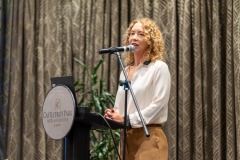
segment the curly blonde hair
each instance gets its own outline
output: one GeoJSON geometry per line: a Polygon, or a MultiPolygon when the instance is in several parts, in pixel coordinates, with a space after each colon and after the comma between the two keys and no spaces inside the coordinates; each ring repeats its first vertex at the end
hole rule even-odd
{"type": "MultiPolygon", "coordinates": [[[[136,23],[140,22],[143,26],[145,35],[145,39],[149,46],[149,49],[147,53],[144,54],[146,62],[148,60],[149,60],[153,62],[157,60],[163,60],[164,44],[163,38],[159,28],[158,27],[154,21],[148,18],[139,18],[141,19],[136,19],[132,21],[123,37],[123,42],[125,45],[129,45],[129,38],[132,28],[136,23]]],[[[128,51],[126,59],[126,63],[127,65],[134,64],[134,55],[128,51]]]]}

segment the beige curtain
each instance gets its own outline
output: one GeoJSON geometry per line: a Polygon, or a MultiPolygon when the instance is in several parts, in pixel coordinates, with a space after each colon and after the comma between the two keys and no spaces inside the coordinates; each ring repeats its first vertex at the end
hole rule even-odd
{"type": "Polygon", "coordinates": [[[41,112],[44,99],[50,88],[50,78],[56,76],[73,75],[76,80],[85,80],[85,72],[73,61],[73,57],[80,59],[92,68],[98,59],[103,58],[104,64],[99,74],[103,77],[110,92],[116,94],[117,81],[120,70],[116,57],[112,55],[106,55],[102,56],[97,53],[99,49],[122,45],[122,36],[131,20],[143,16],[153,18],[160,27],[164,36],[166,61],[169,66],[172,78],[172,83],[168,121],[165,129],[169,143],[169,159],[215,159],[240,159],[240,48],[240,0],[234,0],[219,1],[213,0],[181,0],[177,1],[171,0],[48,0],[1,0],[0,5],[0,118],[0,159],[16,160],[21,159],[62,159],[62,141],[53,141],[45,133],[42,125],[41,112]]]}

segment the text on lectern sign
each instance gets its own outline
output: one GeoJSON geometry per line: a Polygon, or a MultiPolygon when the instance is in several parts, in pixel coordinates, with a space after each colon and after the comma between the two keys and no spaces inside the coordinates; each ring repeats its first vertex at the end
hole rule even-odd
{"type": "Polygon", "coordinates": [[[46,132],[52,139],[60,139],[65,137],[70,130],[72,126],[74,120],[75,114],[75,100],[73,95],[69,88],[63,85],[58,85],[51,89],[44,101],[43,109],[42,113],[43,125],[46,132]]]}

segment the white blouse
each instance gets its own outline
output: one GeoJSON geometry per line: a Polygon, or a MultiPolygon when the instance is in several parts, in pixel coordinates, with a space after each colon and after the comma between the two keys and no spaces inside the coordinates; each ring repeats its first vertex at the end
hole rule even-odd
{"type": "MultiPolygon", "coordinates": [[[[158,60],[147,64],[146,63],[138,65],[132,77],[131,86],[137,101],[142,114],[144,120],[146,124],[163,124],[167,121],[168,111],[168,104],[170,93],[170,85],[171,81],[170,74],[167,64],[162,61],[158,60]]],[[[138,128],[143,126],[140,119],[135,105],[129,90],[127,101],[127,114],[129,115],[130,123],[132,128],[138,128]]],[[[119,86],[118,89],[115,102],[115,109],[124,117],[125,99],[125,91],[123,86],[119,86]]],[[[124,82],[125,78],[122,71],[119,79],[124,82]]],[[[128,68],[126,66],[126,71],[128,68]]]]}

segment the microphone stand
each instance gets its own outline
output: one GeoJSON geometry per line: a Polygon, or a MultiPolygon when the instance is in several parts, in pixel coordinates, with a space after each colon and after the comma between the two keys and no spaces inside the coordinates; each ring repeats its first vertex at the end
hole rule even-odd
{"type": "Polygon", "coordinates": [[[126,146],[126,131],[127,125],[126,127],[127,123],[126,125],[127,117],[127,97],[128,91],[129,89],[132,96],[134,103],[140,118],[146,137],[149,137],[150,135],[147,128],[142,116],[141,112],[140,110],[136,99],[131,86],[129,81],[128,78],[126,71],[121,60],[119,52],[114,52],[114,53],[117,57],[119,63],[122,69],[123,73],[125,77],[124,87],[125,93],[125,103],[124,120],[124,136],[123,153],[123,160],[125,160],[126,146]]]}

